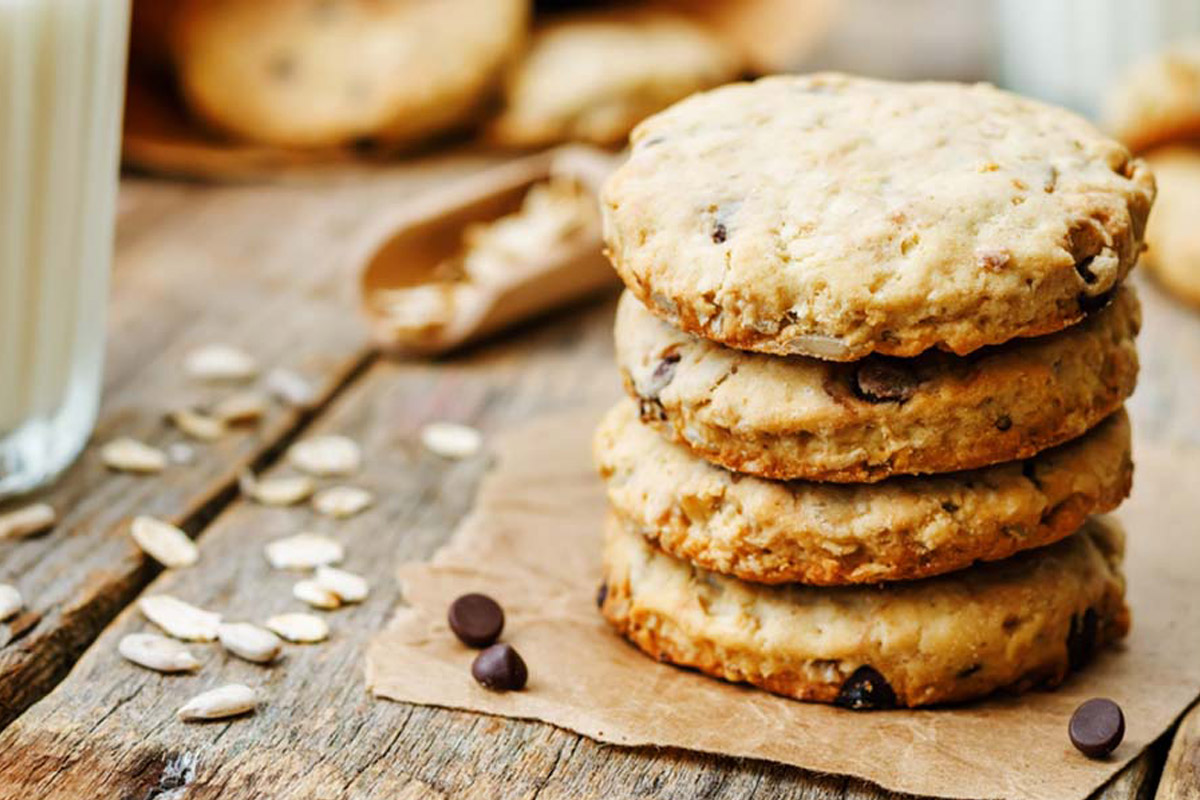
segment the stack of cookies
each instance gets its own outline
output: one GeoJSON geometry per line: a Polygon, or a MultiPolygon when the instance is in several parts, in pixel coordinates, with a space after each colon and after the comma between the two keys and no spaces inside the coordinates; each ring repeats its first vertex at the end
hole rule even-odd
{"type": "Polygon", "coordinates": [[[1099,648],[1127,633],[1121,531],[1102,514],[1126,498],[1131,484],[1130,427],[1121,405],[1136,385],[1139,302],[1122,281],[1137,260],[1154,191],[1153,177],[1127,150],[1072,114],[981,85],[898,84],[834,75],[769,78],[695,95],[638,126],[629,158],[604,188],[605,230],[611,259],[627,286],[616,320],[617,358],[630,396],[610,411],[597,434],[595,454],[610,502],[601,610],[622,635],[656,658],[793,697],[857,708],[920,706],[1057,683],[1099,648]]]}

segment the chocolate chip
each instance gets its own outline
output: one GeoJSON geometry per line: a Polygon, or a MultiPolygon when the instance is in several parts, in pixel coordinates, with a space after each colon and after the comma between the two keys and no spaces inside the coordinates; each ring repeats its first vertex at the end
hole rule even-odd
{"type": "Polygon", "coordinates": [[[667,418],[665,410],[660,401],[655,398],[639,398],[639,414],[640,420],[644,423],[648,423],[665,421],[667,418]]]}
{"type": "Polygon", "coordinates": [[[498,639],[504,627],[504,614],[498,603],[488,596],[476,593],[461,596],[454,601],[448,610],[448,622],[451,629],[460,640],[469,647],[478,648],[488,647],[498,639]]]}
{"type": "Polygon", "coordinates": [[[854,380],[854,386],[859,397],[871,403],[890,402],[904,402],[911,398],[915,393],[920,381],[910,368],[898,360],[875,357],[861,362],[856,369],[854,380]]]}
{"type": "Polygon", "coordinates": [[[1075,263],[1075,268],[1077,272],[1086,284],[1090,285],[1096,282],[1098,276],[1090,268],[1095,256],[1089,256],[1080,260],[1075,263]]]}
{"type": "Polygon", "coordinates": [[[1088,758],[1097,759],[1107,757],[1121,742],[1125,732],[1125,722],[1123,713],[1116,703],[1106,698],[1093,698],[1080,705],[1072,715],[1068,728],[1069,738],[1073,745],[1088,758]]]}
{"type": "Polygon", "coordinates": [[[959,671],[956,675],[960,678],[967,678],[979,672],[982,668],[982,664],[976,663],[968,667],[959,671]]]}
{"type": "Polygon", "coordinates": [[[835,701],[835,705],[852,710],[880,710],[896,708],[896,697],[894,691],[883,676],[870,666],[865,665],[858,668],[843,684],[835,701]]]}
{"type": "Polygon", "coordinates": [[[1067,643],[1069,666],[1071,670],[1077,669],[1087,663],[1094,651],[1096,646],[1099,622],[1098,613],[1092,608],[1088,608],[1083,615],[1073,615],[1070,621],[1067,643]]]}
{"type": "Polygon", "coordinates": [[[489,647],[478,655],[472,665],[471,672],[476,681],[485,688],[494,691],[516,691],[525,687],[528,677],[528,670],[524,661],[514,648],[507,644],[496,644],[489,647]]]}
{"type": "Polygon", "coordinates": [[[1095,313],[1109,305],[1115,295],[1115,289],[1112,289],[1094,296],[1082,292],[1078,297],[1079,309],[1085,314],[1095,313]]]}
{"type": "Polygon", "coordinates": [[[1036,463],[1032,460],[1027,460],[1022,463],[1022,475],[1028,480],[1038,489],[1042,489],[1042,484],[1036,473],[1036,463]]]}
{"type": "Polygon", "coordinates": [[[1012,420],[1010,416],[1006,415],[1002,415],[995,421],[995,428],[1002,432],[1009,431],[1012,427],[1012,420]]]}
{"type": "Polygon", "coordinates": [[[941,504],[942,509],[948,513],[953,514],[960,510],[960,506],[954,502],[948,501],[943,501],[941,504]]]}
{"type": "Polygon", "coordinates": [[[673,379],[677,365],[681,359],[681,355],[677,353],[670,353],[665,355],[657,366],[652,374],[652,380],[656,393],[667,386],[673,379]]]}
{"type": "Polygon", "coordinates": [[[604,605],[608,595],[608,587],[606,582],[603,582],[598,588],[596,595],[596,604],[598,608],[602,608],[604,605]]]}
{"type": "Polygon", "coordinates": [[[727,237],[727,230],[725,225],[718,221],[713,228],[711,236],[713,242],[718,244],[726,242],[727,237]]]}

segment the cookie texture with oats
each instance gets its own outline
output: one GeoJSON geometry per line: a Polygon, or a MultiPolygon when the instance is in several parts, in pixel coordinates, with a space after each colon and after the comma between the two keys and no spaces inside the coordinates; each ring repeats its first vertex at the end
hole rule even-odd
{"type": "Polygon", "coordinates": [[[182,0],[172,22],[172,53],[182,97],[192,114],[218,131],[248,141],[283,147],[334,147],[371,142],[391,148],[411,145],[474,120],[509,60],[518,53],[525,39],[530,11],[529,0],[437,0],[433,2],[379,2],[372,0],[182,0]]]}
{"type": "Polygon", "coordinates": [[[625,400],[608,414],[595,436],[594,456],[614,514],[669,553],[711,570],[755,582],[833,585],[918,579],[966,568],[975,562],[997,560],[1062,539],[1077,530],[1089,515],[1113,510],[1129,493],[1133,471],[1128,417],[1122,410],[1081,438],[1022,461],[938,476],[900,477],[874,484],[836,484],[801,481],[781,482],[741,475],[709,464],[639,422],[632,402],[625,400]]]}
{"type": "Polygon", "coordinates": [[[1090,314],[1083,322],[1052,335],[1014,341],[959,356],[933,351],[908,360],[874,355],[853,363],[839,363],[801,356],[784,357],[736,350],[679,331],[651,314],[628,292],[619,303],[615,325],[616,355],[628,394],[637,401],[644,421],[705,459],[737,471],[770,478],[871,483],[894,475],[950,472],[1020,459],[1079,436],[1119,408],[1135,388],[1138,371],[1135,337],[1140,327],[1140,307],[1133,288],[1121,286],[1108,306],[1090,314]]]}
{"type": "Polygon", "coordinates": [[[1144,163],[1075,114],[983,85],[887,82],[834,74],[772,77],[697,94],[640,124],[633,134],[631,157],[609,179],[603,193],[606,242],[616,268],[629,288],[657,314],[683,330],[741,349],[846,361],[876,353],[908,357],[934,347],[960,354],[1018,337],[1044,335],[1072,325],[1105,299],[1136,262],[1154,192],[1153,177],[1144,163]]]}
{"type": "Polygon", "coordinates": [[[621,634],[652,657],[733,682],[744,682],[795,699],[831,703],[860,711],[967,701],[1004,689],[1015,691],[1059,684],[1069,672],[1084,665],[1096,650],[1123,637],[1130,627],[1120,566],[1125,538],[1114,522],[1095,517],[1079,533],[1045,549],[935,578],[896,585],[825,588],[756,585],[709,572],[656,550],[646,539],[610,518],[606,537],[601,612],[621,634]]]}

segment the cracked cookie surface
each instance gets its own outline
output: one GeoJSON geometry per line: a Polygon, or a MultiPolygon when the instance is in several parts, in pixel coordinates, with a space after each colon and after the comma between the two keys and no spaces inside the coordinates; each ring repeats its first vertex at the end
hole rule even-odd
{"type": "Polygon", "coordinates": [[[831,74],[769,77],[694,95],[640,124],[633,133],[631,158],[608,179],[603,195],[607,247],[624,282],[652,311],[681,329],[741,349],[850,361],[873,353],[910,357],[934,347],[960,354],[1015,338],[1048,334],[1077,322],[1116,286],[1136,261],[1155,186],[1148,167],[1075,114],[982,85],[886,82],[831,74]]]}
{"type": "Polygon", "coordinates": [[[909,580],[950,572],[1057,541],[1077,530],[1089,515],[1112,510],[1128,495],[1132,478],[1129,419],[1122,410],[1083,437],[1024,461],[946,475],[896,478],[871,485],[773,481],[737,474],[709,464],[640,423],[632,403],[624,400],[607,414],[596,434],[595,457],[614,515],[669,553],[707,569],[762,583],[796,582],[823,585],[909,580]]]}
{"type": "Polygon", "coordinates": [[[1095,650],[1124,636],[1130,627],[1120,566],[1125,538],[1114,521],[1096,517],[1076,534],[1048,548],[931,579],[892,586],[826,588],[755,585],[705,571],[660,552],[642,537],[610,518],[606,536],[602,613],[622,635],[653,657],[733,682],[744,682],[796,699],[833,703],[858,710],[909,707],[970,700],[1003,688],[1016,691],[1057,684],[1072,670],[1082,666],[1095,650]]]}
{"type": "Polygon", "coordinates": [[[676,330],[650,313],[628,292],[619,301],[615,330],[617,360],[628,393],[640,404],[643,420],[706,459],[740,472],[773,478],[870,483],[893,475],[949,472],[1024,458],[1081,435],[1117,409],[1134,390],[1139,367],[1134,338],[1140,327],[1140,308],[1133,288],[1120,287],[1109,305],[1063,332],[982,349],[963,357],[933,351],[908,361],[875,355],[848,365],[800,356],[784,357],[734,350],[676,330]]]}

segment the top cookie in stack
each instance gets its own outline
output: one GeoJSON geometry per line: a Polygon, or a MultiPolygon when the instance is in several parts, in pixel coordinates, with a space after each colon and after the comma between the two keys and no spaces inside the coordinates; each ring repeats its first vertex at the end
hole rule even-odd
{"type": "Polygon", "coordinates": [[[596,439],[596,457],[612,506],[602,608],[622,633],[656,657],[793,696],[864,708],[970,699],[1000,688],[1056,683],[1097,647],[1127,631],[1120,533],[1087,516],[1113,509],[1129,492],[1129,424],[1120,408],[1136,383],[1140,306],[1123,279],[1136,262],[1155,188],[1146,166],[1078,116],[983,85],[900,84],[829,74],[770,78],[695,95],[638,126],[631,155],[604,190],[605,235],[612,261],[630,290],[617,312],[617,357],[631,398],[608,415],[596,439]]]}
{"type": "Polygon", "coordinates": [[[641,124],[632,137],[633,154],[608,185],[605,197],[608,243],[614,265],[632,291],[658,314],[683,330],[741,349],[850,362],[873,353],[908,357],[934,347],[960,354],[1015,338],[1047,334],[1068,327],[1103,302],[1137,260],[1154,191],[1153,177],[1142,163],[1077,115],[981,85],[899,84],[836,75],[767,78],[694,96],[641,124]]]}

